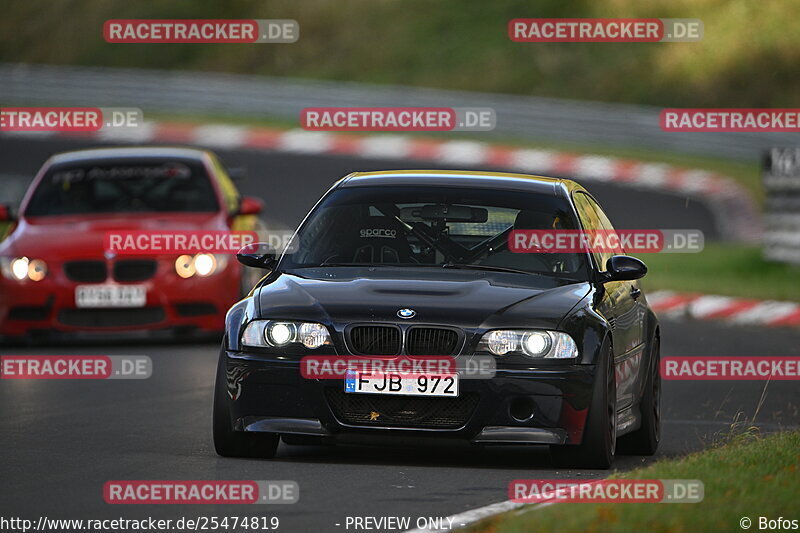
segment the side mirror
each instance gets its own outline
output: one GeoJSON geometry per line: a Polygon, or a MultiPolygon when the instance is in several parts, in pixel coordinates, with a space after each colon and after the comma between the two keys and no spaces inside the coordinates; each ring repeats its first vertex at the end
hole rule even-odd
{"type": "Polygon", "coordinates": [[[647,272],[647,268],[644,262],[634,257],[623,255],[616,255],[609,258],[606,265],[606,281],[626,281],[639,279],[645,276],[647,272]]]}
{"type": "Polygon", "coordinates": [[[16,219],[10,206],[0,204],[0,222],[12,222],[16,219]]]}
{"type": "Polygon", "coordinates": [[[257,215],[261,213],[263,209],[263,201],[258,198],[250,196],[245,196],[241,198],[239,209],[237,215],[257,215]]]}
{"type": "Polygon", "coordinates": [[[236,255],[237,260],[243,265],[251,267],[273,270],[277,264],[277,255],[275,249],[270,245],[266,243],[252,243],[242,248],[236,255]]]}

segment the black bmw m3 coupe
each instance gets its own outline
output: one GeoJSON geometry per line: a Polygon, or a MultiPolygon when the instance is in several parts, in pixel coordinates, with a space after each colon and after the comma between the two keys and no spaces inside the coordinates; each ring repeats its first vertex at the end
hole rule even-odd
{"type": "Polygon", "coordinates": [[[450,171],[393,171],[350,174],[336,183],[308,214],[281,255],[265,246],[241,250],[238,259],[246,265],[265,268],[267,273],[247,297],[229,309],[216,380],[213,426],[216,451],[223,456],[273,457],[280,439],[289,444],[320,443],[408,443],[421,445],[446,440],[476,445],[527,444],[548,445],[556,465],[608,469],[617,453],[652,455],[658,447],[660,430],[659,323],[638,283],[647,267],[622,249],[532,250],[525,254],[512,246],[515,231],[615,231],[595,199],[574,181],[516,174],[450,171]],[[454,361],[489,357],[495,366],[491,375],[476,380],[455,373],[439,388],[431,386],[437,376],[414,375],[394,388],[382,380],[352,372],[338,378],[317,378],[300,371],[304,360],[315,355],[349,360],[360,358],[452,357],[454,361]]]}

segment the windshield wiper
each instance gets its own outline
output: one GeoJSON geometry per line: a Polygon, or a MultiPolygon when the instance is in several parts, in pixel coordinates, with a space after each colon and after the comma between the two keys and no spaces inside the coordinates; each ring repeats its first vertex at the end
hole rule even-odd
{"type": "Polygon", "coordinates": [[[487,265],[461,263],[445,263],[441,265],[442,268],[465,269],[483,270],[500,272],[526,274],[529,275],[534,274],[538,274],[538,272],[532,272],[509,268],[487,265]]]}

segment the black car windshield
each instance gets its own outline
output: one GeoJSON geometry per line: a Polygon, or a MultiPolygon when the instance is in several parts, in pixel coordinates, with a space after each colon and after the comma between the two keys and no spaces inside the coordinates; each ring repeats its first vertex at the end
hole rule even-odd
{"type": "Polygon", "coordinates": [[[514,229],[578,229],[568,200],[554,195],[513,190],[478,189],[454,187],[366,186],[340,188],[331,193],[310,215],[297,234],[290,250],[284,254],[279,269],[284,270],[331,266],[388,266],[472,269],[487,272],[521,272],[584,280],[588,278],[586,255],[581,253],[516,253],[508,249],[508,236],[514,229]]]}
{"type": "Polygon", "coordinates": [[[219,207],[215,193],[205,168],[199,161],[185,160],[137,160],[94,161],[56,165],[50,168],[35,190],[24,214],[30,216],[74,215],[100,213],[160,212],[216,212],[219,207]]]}

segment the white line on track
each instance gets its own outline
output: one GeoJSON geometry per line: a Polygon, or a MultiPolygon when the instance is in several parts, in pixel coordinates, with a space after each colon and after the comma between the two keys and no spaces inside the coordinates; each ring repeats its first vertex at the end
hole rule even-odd
{"type": "Polygon", "coordinates": [[[414,529],[406,531],[405,533],[434,533],[451,531],[455,529],[462,528],[488,517],[526,507],[535,506],[542,507],[550,503],[531,504],[517,503],[509,501],[500,502],[477,508],[453,515],[445,518],[443,522],[454,526],[452,530],[439,528],[440,529],[414,529]]]}

